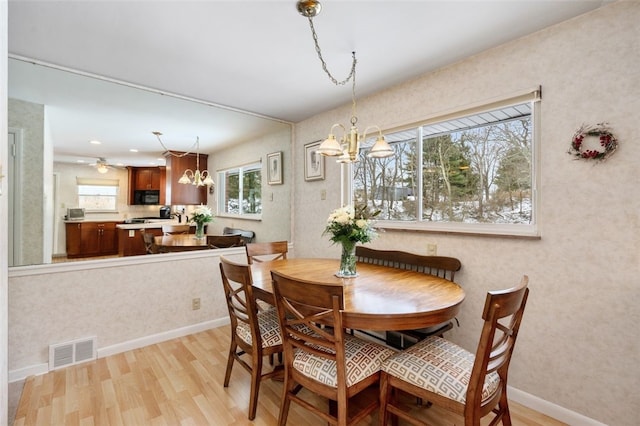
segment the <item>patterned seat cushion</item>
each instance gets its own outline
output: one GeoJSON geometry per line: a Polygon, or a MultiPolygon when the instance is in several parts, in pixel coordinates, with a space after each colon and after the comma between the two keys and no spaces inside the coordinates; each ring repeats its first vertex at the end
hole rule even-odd
{"type": "MultiPolygon", "coordinates": [[[[281,332],[275,307],[271,307],[265,310],[259,311],[257,316],[263,348],[281,345],[282,341],[281,332]]],[[[236,334],[245,342],[250,345],[252,345],[252,338],[249,324],[243,322],[239,322],[236,328],[236,334]]]]}
{"type": "MultiPolygon", "coordinates": [[[[396,351],[385,346],[349,335],[345,335],[346,376],[347,386],[351,386],[379,371],[382,363],[386,358],[394,354],[396,351]]],[[[303,374],[322,383],[333,387],[337,387],[337,369],[335,361],[329,360],[297,349],[294,354],[293,367],[298,370],[303,374]]]]}
{"type": "MultiPolygon", "coordinates": [[[[436,336],[432,336],[387,359],[382,366],[382,370],[411,384],[462,403],[466,401],[466,394],[473,366],[475,355],[449,341],[436,336]]],[[[486,376],[482,394],[483,401],[492,396],[499,389],[500,379],[497,373],[493,372],[486,376]]]]}

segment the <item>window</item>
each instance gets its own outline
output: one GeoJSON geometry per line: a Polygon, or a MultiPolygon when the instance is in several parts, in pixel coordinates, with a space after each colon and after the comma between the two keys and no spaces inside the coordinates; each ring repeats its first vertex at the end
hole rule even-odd
{"type": "Polygon", "coordinates": [[[515,103],[507,102],[484,109],[480,109],[443,120],[431,120],[414,128],[387,134],[386,138],[395,151],[395,156],[379,159],[366,158],[367,148],[361,150],[359,162],[354,166],[353,195],[355,203],[367,205],[382,212],[378,217],[378,227],[424,229],[484,233],[535,235],[535,142],[534,134],[537,91],[515,103]]]}
{"type": "Polygon", "coordinates": [[[117,201],[119,186],[119,180],[103,179],[95,179],[77,178],[78,206],[85,209],[86,212],[117,212],[117,201]]]}
{"type": "Polygon", "coordinates": [[[259,218],[262,212],[261,181],[261,163],[254,163],[246,166],[233,168],[218,172],[218,214],[237,215],[241,215],[250,218],[259,218]]]}

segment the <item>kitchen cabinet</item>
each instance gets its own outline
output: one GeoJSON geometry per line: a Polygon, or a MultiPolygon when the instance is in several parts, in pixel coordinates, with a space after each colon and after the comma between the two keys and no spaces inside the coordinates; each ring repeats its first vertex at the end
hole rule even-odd
{"type": "Polygon", "coordinates": [[[119,222],[84,222],[68,222],[65,224],[66,238],[66,250],[68,258],[92,257],[99,256],[114,255],[118,253],[118,237],[116,227],[119,222]]]}
{"type": "MultiPolygon", "coordinates": [[[[166,204],[175,205],[198,205],[207,203],[207,192],[208,188],[205,186],[196,186],[188,184],[182,184],[178,182],[185,170],[190,169],[193,173],[198,167],[198,163],[196,154],[192,153],[185,155],[181,152],[173,152],[174,156],[169,152],[165,153],[166,163],[166,204]]],[[[201,172],[207,169],[208,156],[204,154],[199,154],[199,169],[201,172]]]]}
{"type": "Polygon", "coordinates": [[[136,171],[135,182],[135,190],[160,190],[160,168],[141,168],[136,171]]]}
{"type": "MultiPolygon", "coordinates": [[[[146,248],[141,234],[142,234],[143,229],[118,229],[118,252],[119,256],[125,256],[146,255],[146,248]]],[[[162,228],[147,228],[143,230],[156,236],[160,236],[163,235],[162,228]]]]}
{"type": "Polygon", "coordinates": [[[149,191],[147,190],[159,191],[159,204],[164,206],[166,199],[165,191],[167,183],[166,180],[166,167],[128,167],[129,174],[128,177],[129,188],[128,197],[128,204],[131,205],[137,204],[135,196],[135,191],[149,191]]]}

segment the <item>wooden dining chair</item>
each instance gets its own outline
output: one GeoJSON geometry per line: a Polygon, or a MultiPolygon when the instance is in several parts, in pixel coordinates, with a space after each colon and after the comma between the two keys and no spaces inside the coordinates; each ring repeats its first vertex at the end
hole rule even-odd
{"type": "Polygon", "coordinates": [[[207,245],[211,248],[221,248],[238,247],[244,245],[244,239],[239,235],[207,235],[207,245]]]}
{"type": "Polygon", "coordinates": [[[286,259],[288,251],[288,241],[275,241],[277,242],[272,242],[250,243],[245,246],[246,250],[247,260],[249,264],[253,264],[253,262],[262,262],[266,260],[271,260],[286,259]]]}
{"type": "Polygon", "coordinates": [[[479,426],[481,418],[491,413],[495,415],[490,425],[497,424],[500,420],[505,425],[511,425],[507,394],[508,369],[528,296],[528,278],[526,274],[516,287],[502,291],[491,291],[487,295],[482,316],[484,323],[475,355],[447,340],[436,336],[432,336],[389,358],[383,363],[380,390],[380,424],[385,425],[389,415],[393,415],[417,425],[428,425],[414,417],[406,410],[407,406],[397,401],[398,390],[408,393],[463,416],[465,426],[479,426]]]}
{"type": "Polygon", "coordinates": [[[147,254],[156,254],[164,251],[159,248],[155,242],[155,236],[152,232],[147,232],[143,229],[141,229],[140,232],[145,248],[147,254]]]}
{"type": "Polygon", "coordinates": [[[275,369],[263,374],[263,357],[283,352],[282,337],[279,326],[275,307],[265,310],[259,310],[252,292],[252,277],[249,265],[236,263],[221,256],[220,261],[221,276],[230,319],[231,331],[231,340],[224,382],[224,387],[228,387],[235,360],[251,374],[248,420],[252,420],[256,417],[257,403],[261,381],[281,374],[282,370],[275,369]],[[249,364],[241,357],[246,354],[252,359],[249,364]]]}
{"type": "MultiPolygon", "coordinates": [[[[454,282],[455,273],[461,269],[461,263],[459,259],[453,257],[420,255],[402,251],[378,250],[363,246],[356,246],[356,259],[360,262],[407,270],[410,270],[443,278],[454,282]]],[[[425,328],[414,330],[406,330],[387,333],[387,341],[395,346],[404,346],[401,342],[397,344],[395,335],[400,335],[409,336],[413,339],[417,340],[421,340],[432,335],[436,335],[442,337],[444,333],[452,328],[454,324],[450,321],[425,328]]]]}
{"type": "Polygon", "coordinates": [[[379,382],[379,367],[383,360],[396,352],[385,346],[346,334],[342,326],[341,310],[344,305],[343,286],[291,279],[272,270],[273,289],[283,340],[285,364],[285,379],[278,423],[282,426],[286,425],[290,405],[292,401],[322,418],[330,424],[342,426],[351,425],[360,421],[379,406],[377,395],[362,405],[351,405],[361,409],[353,414],[349,411],[351,398],[367,394],[366,390],[379,382]],[[333,401],[336,413],[327,412],[298,393],[302,388],[333,401]]]}
{"type": "Polygon", "coordinates": [[[165,224],[163,225],[162,226],[162,231],[164,235],[183,234],[188,234],[190,231],[190,225],[186,224],[182,225],[170,224],[165,224]]]}

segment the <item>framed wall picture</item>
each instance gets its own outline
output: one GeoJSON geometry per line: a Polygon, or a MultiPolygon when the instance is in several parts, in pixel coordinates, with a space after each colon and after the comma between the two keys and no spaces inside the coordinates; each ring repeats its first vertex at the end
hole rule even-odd
{"type": "Polygon", "coordinates": [[[282,151],[267,154],[267,169],[268,185],[278,185],[283,183],[282,166],[282,151]]]}
{"type": "Polygon", "coordinates": [[[325,178],[325,161],[324,156],[320,155],[317,151],[322,141],[317,141],[315,142],[309,143],[304,146],[305,159],[304,163],[305,181],[324,180],[325,178]]]}

